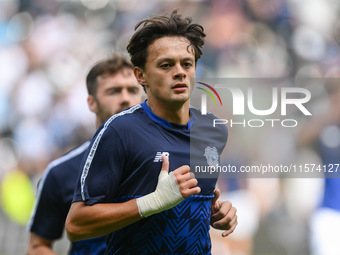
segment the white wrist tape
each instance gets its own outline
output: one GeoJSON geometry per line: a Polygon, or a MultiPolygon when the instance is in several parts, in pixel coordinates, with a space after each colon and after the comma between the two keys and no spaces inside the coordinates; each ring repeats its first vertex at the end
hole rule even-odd
{"type": "Polygon", "coordinates": [[[166,170],[161,170],[158,179],[158,183],[155,191],[149,194],[144,196],[137,199],[137,204],[139,212],[142,217],[147,217],[154,214],[167,210],[175,206],[184,200],[180,192],[179,186],[176,179],[175,175],[171,171],[169,174],[166,170]]]}

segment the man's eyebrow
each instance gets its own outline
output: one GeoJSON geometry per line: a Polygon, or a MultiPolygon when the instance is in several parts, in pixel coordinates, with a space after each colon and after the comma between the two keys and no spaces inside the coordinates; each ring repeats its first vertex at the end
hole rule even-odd
{"type": "Polygon", "coordinates": [[[113,86],[115,87],[110,87],[105,89],[105,92],[117,91],[122,89],[122,86],[113,86]]]}
{"type": "Polygon", "coordinates": [[[194,63],[194,58],[192,57],[187,57],[182,60],[184,61],[193,61],[194,63]]]}
{"type": "Polygon", "coordinates": [[[161,57],[163,58],[159,58],[157,61],[158,63],[166,61],[167,62],[174,61],[174,59],[165,57],[161,57]]]}
{"type": "MultiPolygon", "coordinates": [[[[166,61],[164,62],[171,62],[175,60],[173,58],[163,57],[161,59],[160,57],[157,61],[158,63],[166,61]]],[[[194,63],[194,58],[192,57],[186,57],[180,60],[183,61],[193,61],[194,63]]]]}

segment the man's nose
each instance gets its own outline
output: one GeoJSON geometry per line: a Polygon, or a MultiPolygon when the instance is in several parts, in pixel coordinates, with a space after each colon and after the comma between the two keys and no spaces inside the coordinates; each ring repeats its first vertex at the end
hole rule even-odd
{"type": "Polygon", "coordinates": [[[174,71],[174,78],[177,79],[175,78],[179,79],[177,78],[181,79],[185,79],[186,77],[186,73],[184,69],[181,65],[176,65],[174,71]]]}
{"type": "Polygon", "coordinates": [[[123,89],[121,92],[121,96],[120,94],[121,100],[121,105],[124,106],[130,106],[132,103],[132,96],[127,89],[123,89]]]}

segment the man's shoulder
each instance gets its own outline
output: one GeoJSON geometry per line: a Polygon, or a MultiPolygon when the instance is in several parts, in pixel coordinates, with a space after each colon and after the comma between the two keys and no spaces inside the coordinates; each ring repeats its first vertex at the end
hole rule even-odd
{"type": "Polygon", "coordinates": [[[190,106],[190,111],[194,114],[195,118],[204,119],[212,119],[219,118],[216,115],[210,112],[202,113],[201,109],[199,109],[193,106],[190,106]]]}
{"type": "Polygon", "coordinates": [[[190,109],[190,110],[194,116],[194,118],[198,120],[199,122],[213,125],[215,120],[220,118],[216,115],[210,112],[207,112],[203,114],[201,110],[191,106],[190,109]]]}
{"type": "Polygon", "coordinates": [[[222,141],[226,141],[228,136],[228,129],[226,125],[227,124],[222,124],[218,122],[215,121],[219,119],[219,117],[212,113],[208,112],[206,114],[202,114],[201,110],[197,109],[198,108],[191,107],[190,110],[194,116],[194,124],[191,133],[192,135],[198,133],[202,135],[204,134],[205,136],[210,137],[210,136],[215,138],[217,137],[222,141]]]}
{"type": "Polygon", "coordinates": [[[123,128],[125,129],[135,125],[140,125],[141,120],[142,121],[146,119],[143,116],[145,113],[141,105],[139,104],[138,104],[127,109],[110,117],[110,118],[106,120],[102,127],[104,128],[110,126],[116,128],[123,128]]]}
{"type": "Polygon", "coordinates": [[[45,171],[45,175],[62,175],[63,172],[70,172],[70,168],[78,169],[81,161],[90,143],[91,142],[87,141],[86,142],[79,146],[66,153],[62,156],[52,161],[47,167],[45,171]]]}

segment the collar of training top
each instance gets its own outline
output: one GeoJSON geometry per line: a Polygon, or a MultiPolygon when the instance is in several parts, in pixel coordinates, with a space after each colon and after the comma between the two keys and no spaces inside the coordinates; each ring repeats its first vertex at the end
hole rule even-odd
{"type": "Polygon", "coordinates": [[[183,125],[175,123],[171,123],[165,119],[162,118],[154,114],[150,108],[148,106],[146,102],[148,100],[145,100],[141,105],[144,110],[146,113],[152,120],[161,125],[168,128],[185,129],[190,129],[192,125],[194,117],[191,111],[189,109],[190,113],[190,117],[191,116],[189,121],[187,124],[183,125]]]}

